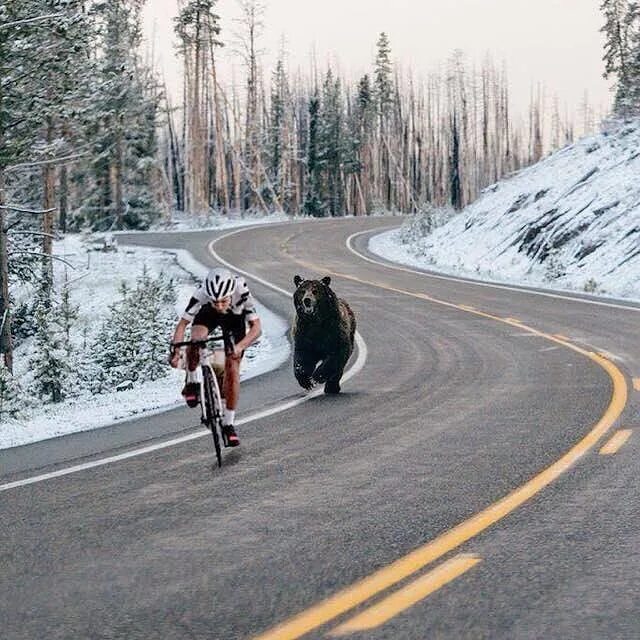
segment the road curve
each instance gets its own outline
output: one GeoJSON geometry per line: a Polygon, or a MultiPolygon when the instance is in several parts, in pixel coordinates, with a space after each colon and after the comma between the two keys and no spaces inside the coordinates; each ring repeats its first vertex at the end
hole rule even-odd
{"type": "MultiPolygon", "coordinates": [[[[639,402],[631,380],[640,376],[637,308],[615,308],[435,278],[363,260],[347,248],[345,240],[355,233],[387,226],[391,221],[377,218],[313,221],[243,230],[219,239],[212,247],[222,260],[290,292],[293,275],[332,275],[335,290],[352,304],[367,351],[367,364],[337,398],[321,397],[242,427],[242,451],[227,454],[221,472],[213,469],[209,443],[203,437],[111,464],[0,493],[0,614],[6,638],[283,638],[287,637],[444,638],[637,637],[640,608],[636,590],[640,568],[637,501],[631,489],[637,483],[639,402]],[[513,510],[498,514],[500,502],[556,464],[601,423],[607,432],[513,510]],[[621,426],[633,434],[615,455],[598,455],[599,446],[621,426]],[[434,553],[423,551],[479,519],[485,525],[434,553]]],[[[243,413],[299,395],[288,366],[243,387],[243,413]]],[[[131,423],[132,442],[188,426],[194,415],[182,410],[131,423]]],[[[199,233],[167,237],[136,237],[136,242],[183,244],[204,261],[210,239],[199,233]]],[[[290,299],[250,278],[257,296],[277,313],[291,317],[290,299]]],[[[14,479],[27,475],[27,453],[7,477],[14,479]]],[[[366,236],[356,236],[353,248],[366,255],[366,236]]]]}

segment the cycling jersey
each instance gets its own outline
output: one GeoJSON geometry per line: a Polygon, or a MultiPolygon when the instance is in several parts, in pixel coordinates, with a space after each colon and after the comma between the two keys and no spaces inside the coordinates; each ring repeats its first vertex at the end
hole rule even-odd
{"type": "MultiPolygon", "coordinates": [[[[235,316],[241,316],[248,321],[253,321],[258,319],[258,315],[255,307],[255,301],[244,278],[240,276],[235,276],[236,284],[235,290],[231,296],[231,304],[226,314],[231,314],[235,316]]],[[[208,295],[202,285],[194,292],[182,316],[184,320],[192,321],[205,304],[211,306],[213,301],[208,295]]]]}

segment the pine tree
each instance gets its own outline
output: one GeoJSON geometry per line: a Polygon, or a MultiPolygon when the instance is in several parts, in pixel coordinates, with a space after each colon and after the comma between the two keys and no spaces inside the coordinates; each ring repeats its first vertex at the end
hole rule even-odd
{"type": "Polygon", "coordinates": [[[89,382],[95,394],[112,390],[120,383],[129,379],[133,349],[131,337],[134,332],[135,314],[130,314],[128,301],[129,295],[129,289],[123,281],[119,291],[121,297],[109,306],[107,317],[103,321],[90,349],[94,356],[94,366],[90,372],[83,372],[83,376],[86,380],[88,373],[90,377],[89,382]]]}
{"type": "Polygon", "coordinates": [[[162,274],[155,278],[151,277],[145,267],[136,282],[135,288],[131,289],[123,283],[120,289],[120,298],[110,306],[108,316],[103,322],[91,348],[95,356],[90,366],[84,369],[82,377],[95,394],[115,390],[121,383],[154,380],[167,374],[167,344],[174,321],[175,294],[172,282],[162,274]]]}
{"type": "Polygon", "coordinates": [[[319,134],[320,146],[319,159],[326,178],[326,200],[330,216],[343,215],[343,168],[344,152],[347,145],[343,113],[343,104],[339,79],[335,78],[332,70],[328,69],[323,85],[323,94],[320,118],[321,125],[319,134]]]}
{"type": "Polygon", "coordinates": [[[321,200],[320,192],[321,186],[321,165],[319,148],[320,108],[320,100],[316,92],[311,96],[308,105],[309,126],[306,159],[306,182],[307,188],[305,197],[304,210],[306,214],[316,217],[322,217],[324,214],[324,210],[321,200]]]}
{"type": "Polygon", "coordinates": [[[282,55],[278,60],[272,81],[269,126],[267,144],[267,158],[269,170],[269,178],[273,187],[278,201],[276,204],[286,210],[291,197],[291,187],[289,183],[286,169],[289,152],[286,136],[287,131],[286,112],[287,105],[290,101],[288,82],[282,55]]]}
{"type": "Polygon", "coordinates": [[[625,25],[629,35],[629,74],[627,82],[627,86],[623,96],[616,96],[616,103],[620,103],[622,110],[631,116],[640,114],[640,2],[630,2],[629,7],[625,21],[625,25]]]}
{"type": "Polygon", "coordinates": [[[386,33],[382,31],[377,42],[377,51],[375,63],[375,86],[377,107],[381,122],[385,121],[389,114],[393,99],[392,70],[390,42],[386,33]]]}
{"type": "Polygon", "coordinates": [[[89,108],[87,138],[92,148],[92,176],[89,196],[84,206],[74,214],[74,227],[81,228],[89,225],[96,229],[146,228],[159,214],[161,207],[154,185],[158,175],[156,125],[160,99],[160,91],[153,75],[142,63],[137,51],[141,40],[140,16],[143,0],[111,0],[96,3],[91,7],[98,26],[98,52],[95,77],[91,88],[94,98],[89,108]]]}
{"type": "Polygon", "coordinates": [[[24,406],[26,396],[20,386],[17,380],[7,368],[1,360],[0,363],[0,424],[10,418],[17,418],[24,406]]]}
{"type": "Polygon", "coordinates": [[[450,204],[455,209],[460,209],[462,202],[460,171],[460,134],[457,113],[454,111],[451,122],[451,148],[449,170],[450,192],[450,204]]]}
{"type": "Polygon", "coordinates": [[[632,28],[637,12],[637,6],[635,2],[629,4],[629,0],[603,0],[600,8],[604,15],[605,23],[601,29],[605,36],[604,54],[603,59],[605,65],[604,78],[614,76],[616,80],[616,92],[614,104],[614,112],[620,115],[624,115],[627,108],[631,78],[631,50],[632,28]]]}
{"type": "MultiPolygon", "coordinates": [[[[79,120],[78,102],[88,60],[87,49],[90,28],[80,0],[25,0],[0,4],[0,315],[3,319],[2,347],[7,365],[12,368],[12,346],[8,275],[12,267],[23,275],[31,271],[34,258],[25,253],[35,248],[18,246],[4,231],[19,222],[13,213],[2,208],[6,201],[18,202],[23,207],[38,205],[44,200],[47,211],[43,213],[42,253],[51,255],[51,234],[54,225],[53,208],[54,171],[59,158],[72,151],[71,132],[79,120]],[[44,160],[43,169],[29,169],[28,163],[44,160]],[[12,253],[19,258],[10,266],[8,256],[10,242],[12,253]],[[7,168],[23,165],[21,171],[7,174],[7,168]]],[[[44,277],[51,279],[50,259],[44,258],[44,277]]]]}
{"type": "Polygon", "coordinates": [[[52,306],[48,296],[40,292],[34,319],[37,327],[34,342],[34,352],[29,362],[32,384],[35,395],[55,403],[61,402],[66,396],[68,392],[67,383],[72,369],[69,348],[66,341],[61,312],[59,304],[52,306]]]}

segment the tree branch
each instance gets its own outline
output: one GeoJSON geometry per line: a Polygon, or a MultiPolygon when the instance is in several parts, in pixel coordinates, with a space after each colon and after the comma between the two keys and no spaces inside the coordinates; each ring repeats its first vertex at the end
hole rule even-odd
{"type": "Polygon", "coordinates": [[[57,260],[65,264],[70,267],[74,270],[76,269],[74,265],[62,258],[58,256],[45,254],[46,253],[28,251],[24,250],[16,250],[11,252],[7,255],[21,254],[49,258],[53,260],[57,260]]]}
{"type": "Polygon", "coordinates": [[[48,237],[56,240],[60,239],[59,236],[43,232],[35,231],[15,231],[12,235],[33,235],[43,237],[48,237]]]}
{"type": "Polygon", "coordinates": [[[20,169],[46,165],[49,164],[54,164],[68,162],[79,159],[86,156],[88,153],[82,153],[80,154],[76,154],[39,161],[21,163],[8,166],[6,169],[7,172],[20,169]]]}
{"type": "Polygon", "coordinates": [[[24,213],[36,215],[51,213],[57,210],[57,208],[53,208],[44,210],[36,210],[28,209],[15,205],[8,204],[6,205],[0,205],[0,209],[14,211],[20,213],[24,213]]]}
{"type": "Polygon", "coordinates": [[[4,23],[0,24],[0,29],[8,28],[18,26],[24,24],[36,22],[61,17],[65,15],[64,13],[57,13],[55,14],[49,14],[36,17],[4,23]]]}

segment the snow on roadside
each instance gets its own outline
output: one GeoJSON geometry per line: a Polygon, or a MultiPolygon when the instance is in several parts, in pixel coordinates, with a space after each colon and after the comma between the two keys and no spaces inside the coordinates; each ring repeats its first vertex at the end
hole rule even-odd
{"type": "MultiPolygon", "coordinates": [[[[176,317],[182,312],[193,290],[195,280],[200,279],[207,269],[184,251],[173,252],[159,249],[120,247],[117,252],[87,251],[89,239],[70,234],[64,240],[54,243],[54,253],[64,258],[76,267],[75,271],[69,270],[71,303],[79,306],[79,318],[73,341],[78,350],[91,341],[107,312],[109,305],[119,297],[119,290],[123,282],[132,287],[145,267],[152,277],[162,272],[173,279],[177,296],[176,317]]],[[[92,395],[82,389],[76,389],[72,397],[59,404],[42,404],[38,402],[26,409],[23,417],[0,424],[0,449],[18,446],[75,432],[89,430],[180,406],[183,401],[180,394],[185,373],[167,368],[167,376],[159,380],[138,384],[131,389],[96,395],[92,395]]],[[[249,349],[243,363],[241,378],[247,379],[276,368],[286,361],[290,349],[287,337],[288,326],[286,322],[258,303],[259,311],[263,325],[263,337],[249,349]]],[[[27,340],[16,349],[16,375],[19,379],[26,371],[32,340],[27,340]]],[[[64,267],[56,262],[56,281],[60,283],[64,267]]]]}
{"type": "MultiPolygon", "coordinates": [[[[160,231],[170,233],[172,232],[177,233],[193,230],[217,230],[261,224],[277,223],[291,221],[292,217],[283,212],[279,212],[266,215],[260,214],[253,215],[249,214],[242,216],[231,213],[227,215],[193,216],[184,216],[175,214],[170,220],[157,223],[148,231],[160,231]]],[[[126,231],[127,234],[136,232],[126,231]]]]}

